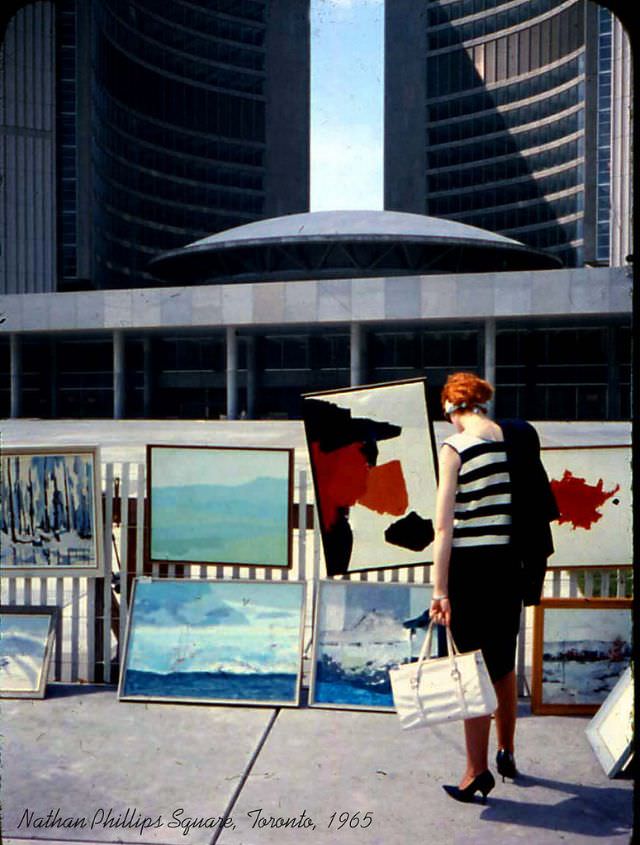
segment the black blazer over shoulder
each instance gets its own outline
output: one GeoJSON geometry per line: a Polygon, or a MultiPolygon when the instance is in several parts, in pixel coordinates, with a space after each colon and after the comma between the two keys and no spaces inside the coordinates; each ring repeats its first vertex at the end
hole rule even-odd
{"type": "Polygon", "coordinates": [[[558,507],[540,456],[540,441],[535,428],[525,420],[513,419],[498,421],[504,435],[505,447],[511,480],[512,502],[512,547],[522,566],[522,596],[524,605],[539,604],[547,566],[547,560],[554,550],[550,522],[559,516],[558,507]]]}

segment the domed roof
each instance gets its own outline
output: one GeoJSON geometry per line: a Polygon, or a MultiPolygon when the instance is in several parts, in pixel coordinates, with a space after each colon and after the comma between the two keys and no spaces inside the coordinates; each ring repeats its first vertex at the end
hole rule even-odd
{"type": "Polygon", "coordinates": [[[329,278],[456,272],[489,272],[501,270],[547,269],[562,266],[557,258],[529,247],[511,238],[460,222],[417,214],[392,211],[340,210],[292,214],[253,222],[213,234],[183,247],[162,253],[150,262],[150,269],[157,277],[170,282],[223,282],[279,279],[329,278]]]}

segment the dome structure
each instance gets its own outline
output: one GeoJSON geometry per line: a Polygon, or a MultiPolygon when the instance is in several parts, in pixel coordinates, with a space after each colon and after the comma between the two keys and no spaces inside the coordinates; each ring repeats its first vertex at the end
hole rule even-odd
{"type": "Polygon", "coordinates": [[[294,214],[258,221],[216,233],[180,248],[162,253],[150,262],[149,269],[158,278],[168,283],[222,283],[254,281],[361,277],[556,269],[563,265],[556,257],[529,247],[516,240],[472,226],[451,220],[395,211],[320,211],[294,214]]]}

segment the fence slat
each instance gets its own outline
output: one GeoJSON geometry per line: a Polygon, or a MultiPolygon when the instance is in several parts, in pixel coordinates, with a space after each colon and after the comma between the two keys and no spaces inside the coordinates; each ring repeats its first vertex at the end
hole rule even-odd
{"type": "Polygon", "coordinates": [[[54,652],[54,678],[57,682],[62,680],[62,667],[63,639],[65,627],[63,623],[64,609],[64,579],[58,577],[56,580],[56,605],[58,609],[56,631],[56,636],[54,652]]]}
{"type": "Polygon", "coordinates": [[[79,674],[79,636],[80,598],[79,577],[73,577],[71,587],[72,591],[71,604],[71,647],[70,678],[71,682],[77,682],[79,674]]]}
{"type": "Polygon", "coordinates": [[[138,464],[138,471],[136,489],[137,496],[136,503],[136,575],[142,575],[144,564],[144,524],[145,502],[146,489],[145,468],[145,464],[138,464]]]}
{"type": "Polygon", "coordinates": [[[121,521],[120,544],[120,574],[119,643],[118,653],[121,666],[124,658],[122,652],[124,647],[128,614],[128,544],[129,514],[130,464],[125,462],[122,466],[121,475],[121,521]]]}
{"type": "Polygon", "coordinates": [[[304,580],[306,567],[307,541],[306,539],[307,531],[307,474],[305,470],[301,470],[299,474],[298,533],[298,556],[297,579],[304,580]]]}
{"type": "Polygon", "coordinates": [[[104,613],[103,620],[103,645],[104,683],[111,684],[111,633],[112,611],[112,588],[111,584],[112,574],[112,533],[113,511],[114,477],[114,464],[107,464],[105,484],[105,519],[104,542],[104,573],[103,596],[104,613]]]}

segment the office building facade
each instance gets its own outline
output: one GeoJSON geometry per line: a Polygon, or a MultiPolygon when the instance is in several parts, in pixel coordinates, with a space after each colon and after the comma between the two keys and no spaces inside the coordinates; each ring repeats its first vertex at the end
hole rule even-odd
{"type": "Polygon", "coordinates": [[[628,38],[610,11],[587,0],[503,0],[399,0],[386,4],[385,138],[385,208],[442,216],[498,232],[557,255],[568,268],[588,264],[623,264],[631,250],[630,153],[631,67],[628,38]],[[402,31],[409,33],[409,43],[401,38],[402,31]]]}
{"type": "Polygon", "coordinates": [[[153,282],[146,265],[157,252],[184,244],[216,231],[273,215],[307,210],[309,199],[309,35],[308,0],[217,0],[159,3],[148,0],[61,0],[23,5],[10,22],[3,42],[2,155],[8,179],[1,192],[10,249],[3,251],[0,288],[5,293],[139,287],[153,282]]]}

